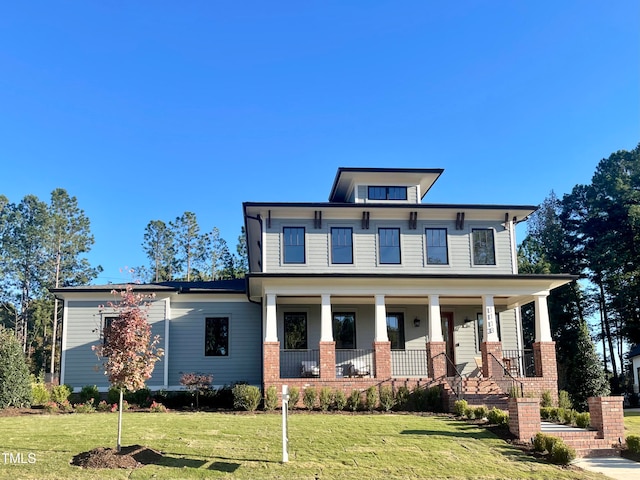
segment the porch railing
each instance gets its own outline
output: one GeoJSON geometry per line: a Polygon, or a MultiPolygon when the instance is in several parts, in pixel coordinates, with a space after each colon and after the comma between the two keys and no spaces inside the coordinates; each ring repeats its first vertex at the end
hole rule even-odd
{"type": "Polygon", "coordinates": [[[375,377],[375,355],[373,349],[336,349],[336,377],[375,377]]]}
{"type": "Polygon", "coordinates": [[[422,349],[420,350],[391,350],[391,360],[392,376],[401,378],[406,377],[428,377],[428,362],[426,349],[422,349]]]}
{"type": "Polygon", "coordinates": [[[502,362],[491,353],[489,351],[488,360],[493,363],[493,368],[494,374],[492,379],[503,391],[511,396],[524,396],[524,387],[523,383],[513,376],[503,361],[502,362]]]}
{"type": "MultiPolygon", "coordinates": [[[[280,350],[280,378],[301,378],[303,375],[303,362],[315,362],[315,366],[319,366],[319,350],[315,349],[315,350],[308,349],[306,350],[280,350]]],[[[307,369],[307,375],[315,376],[316,371],[307,369]]]]}
{"type": "Polygon", "coordinates": [[[508,371],[511,376],[516,377],[535,377],[534,355],[532,350],[528,350],[503,350],[502,352],[504,368],[508,371]]]}

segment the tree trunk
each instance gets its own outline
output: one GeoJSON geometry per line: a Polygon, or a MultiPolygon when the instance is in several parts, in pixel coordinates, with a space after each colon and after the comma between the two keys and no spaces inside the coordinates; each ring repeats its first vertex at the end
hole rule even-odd
{"type": "MultiPolygon", "coordinates": [[[[610,326],[607,311],[605,307],[602,310],[603,313],[604,323],[607,340],[614,378],[614,386],[617,387],[618,383],[618,375],[617,362],[615,358],[615,350],[613,344],[610,326]]],[[[605,300],[604,288],[600,280],[599,285],[600,293],[602,305],[605,306],[606,305],[605,300]]]]}
{"type": "Polygon", "coordinates": [[[117,452],[121,452],[121,436],[122,424],[123,402],[123,390],[124,389],[120,388],[119,403],[119,414],[118,421],[117,444],[117,452]]]}

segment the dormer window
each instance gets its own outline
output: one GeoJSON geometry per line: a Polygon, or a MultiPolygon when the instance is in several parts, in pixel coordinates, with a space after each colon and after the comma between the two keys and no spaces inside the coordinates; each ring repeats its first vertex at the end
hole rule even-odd
{"type": "Polygon", "coordinates": [[[407,187],[389,186],[368,186],[368,200],[407,200],[407,187]]]}

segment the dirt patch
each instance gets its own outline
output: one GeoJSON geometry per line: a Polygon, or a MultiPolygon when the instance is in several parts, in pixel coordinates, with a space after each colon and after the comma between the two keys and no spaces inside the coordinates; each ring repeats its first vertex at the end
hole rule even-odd
{"type": "Polygon", "coordinates": [[[90,451],[81,453],[73,457],[71,464],[77,466],[84,468],[108,468],[113,469],[117,468],[130,469],[134,469],[149,464],[157,464],[161,463],[164,457],[161,453],[149,448],[137,444],[132,446],[123,446],[119,453],[115,449],[109,448],[99,447],[90,451]]]}

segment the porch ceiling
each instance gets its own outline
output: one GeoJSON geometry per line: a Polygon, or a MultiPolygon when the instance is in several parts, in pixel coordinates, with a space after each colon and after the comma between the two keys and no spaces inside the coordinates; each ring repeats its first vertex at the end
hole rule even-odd
{"type": "Polygon", "coordinates": [[[364,303],[373,303],[375,295],[384,294],[386,304],[410,304],[427,305],[429,295],[439,295],[441,305],[479,304],[483,295],[493,295],[495,304],[513,308],[532,302],[536,295],[547,295],[553,289],[576,280],[578,276],[568,275],[379,275],[309,275],[259,274],[249,276],[249,295],[252,300],[258,301],[266,294],[276,294],[278,303],[320,303],[320,295],[332,295],[331,304],[364,303]]]}

